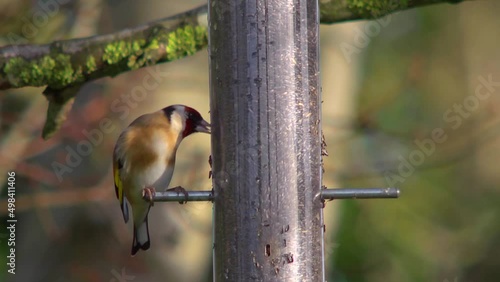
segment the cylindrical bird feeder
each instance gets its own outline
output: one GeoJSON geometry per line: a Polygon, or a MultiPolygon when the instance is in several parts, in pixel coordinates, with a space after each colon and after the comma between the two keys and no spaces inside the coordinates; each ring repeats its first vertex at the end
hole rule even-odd
{"type": "Polygon", "coordinates": [[[215,196],[214,209],[214,281],[324,281],[323,246],[323,224],[321,192],[321,104],[319,66],[319,32],[318,1],[304,0],[273,0],[263,1],[219,0],[209,2],[209,20],[210,94],[212,131],[213,184],[215,196]]]}

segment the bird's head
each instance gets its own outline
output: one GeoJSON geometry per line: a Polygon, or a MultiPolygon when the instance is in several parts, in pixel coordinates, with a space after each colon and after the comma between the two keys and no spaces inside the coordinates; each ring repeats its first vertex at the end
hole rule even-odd
{"type": "Polygon", "coordinates": [[[193,108],[183,105],[171,105],[171,106],[164,108],[163,111],[169,120],[172,125],[178,127],[183,139],[193,133],[200,132],[206,133],[210,133],[210,124],[202,118],[201,114],[193,108]]]}

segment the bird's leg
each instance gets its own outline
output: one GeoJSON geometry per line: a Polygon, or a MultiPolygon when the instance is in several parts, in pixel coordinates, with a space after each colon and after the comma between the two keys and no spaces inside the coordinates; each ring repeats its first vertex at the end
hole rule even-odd
{"type": "Polygon", "coordinates": [[[180,186],[175,186],[177,187],[167,189],[166,191],[174,191],[178,193],[178,194],[183,193],[185,196],[185,200],[183,201],[179,201],[180,205],[181,204],[187,203],[188,197],[188,193],[184,188],[180,186]]]}
{"type": "Polygon", "coordinates": [[[143,189],[142,194],[142,195],[144,199],[147,195],[147,200],[150,202],[151,206],[154,206],[154,202],[153,198],[156,192],[155,188],[153,187],[147,187],[143,189]]]}

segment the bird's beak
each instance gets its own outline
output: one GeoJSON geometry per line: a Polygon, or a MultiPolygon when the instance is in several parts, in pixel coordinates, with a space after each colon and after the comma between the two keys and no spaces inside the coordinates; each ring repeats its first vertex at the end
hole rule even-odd
{"type": "Polygon", "coordinates": [[[195,128],[196,133],[197,132],[201,132],[210,134],[211,132],[210,127],[212,126],[209,123],[204,120],[201,120],[201,122],[199,122],[195,128]]]}

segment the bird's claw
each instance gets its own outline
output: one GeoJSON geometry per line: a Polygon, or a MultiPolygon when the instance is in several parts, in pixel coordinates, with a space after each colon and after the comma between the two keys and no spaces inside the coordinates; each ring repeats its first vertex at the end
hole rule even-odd
{"type": "Polygon", "coordinates": [[[180,194],[180,193],[184,194],[185,198],[185,200],[183,201],[179,201],[180,205],[181,204],[187,203],[188,197],[188,193],[183,187],[179,186],[165,190],[168,191],[174,191],[178,193],[176,194],[180,194]]]}
{"type": "Polygon", "coordinates": [[[142,193],[143,198],[145,198],[150,202],[151,206],[154,206],[154,198],[153,200],[155,193],[156,195],[156,191],[154,187],[148,187],[144,188],[142,193]]]}
{"type": "Polygon", "coordinates": [[[210,179],[212,176],[212,156],[210,155],[208,160],[209,166],[210,164],[210,169],[208,177],[210,179]]]}

